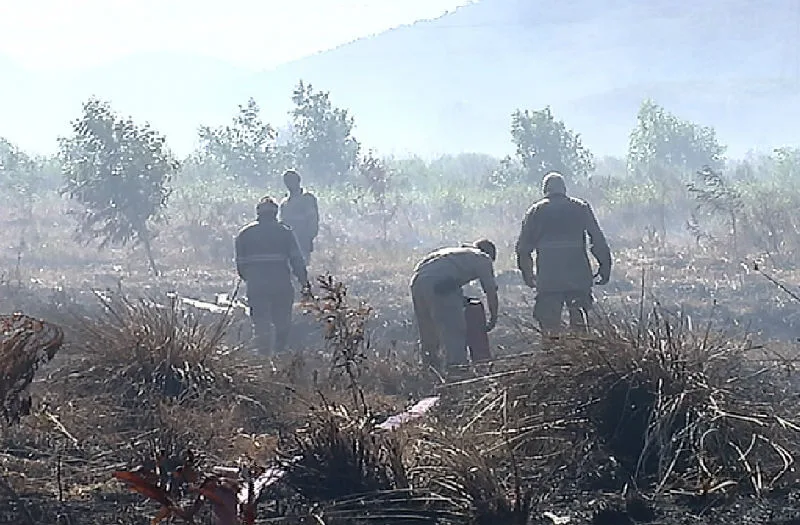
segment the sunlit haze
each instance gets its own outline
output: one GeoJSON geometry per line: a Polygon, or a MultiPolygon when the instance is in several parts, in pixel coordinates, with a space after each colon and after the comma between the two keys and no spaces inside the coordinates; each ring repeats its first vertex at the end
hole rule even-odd
{"type": "Polygon", "coordinates": [[[5,0],[0,8],[0,53],[26,68],[54,70],[94,67],[137,52],[170,51],[189,52],[226,60],[248,68],[263,69],[342,44],[355,39],[420,19],[438,16],[447,10],[469,3],[465,0],[229,0],[223,1],[201,0],[30,0],[19,2],[5,0]]]}

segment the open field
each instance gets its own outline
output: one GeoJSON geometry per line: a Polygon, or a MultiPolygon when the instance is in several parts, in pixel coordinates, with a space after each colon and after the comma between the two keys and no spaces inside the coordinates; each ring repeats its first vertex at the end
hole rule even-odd
{"type": "MultiPolygon", "coordinates": [[[[194,450],[197,469],[207,472],[214,466],[269,467],[281,462],[287,475],[262,491],[255,523],[565,523],[631,523],[791,523],[800,516],[794,462],[800,452],[796,384],[793,373],[800,319],[792,294],[800,277],[793,263],[799,236],[792,216],[780,225],[779,250],[763,251],[755,214],[741,226],[738,243],[729,243],[724,226],[710,220],[707,237],[695,239],[683,227],[693,202],[683,193],[670,201],[619,200],[632,183],[606,180],[575,185],[573,193],[590,198],[606,231],[616,260],[610,284],[594,291],[598,301],[593,336],[543,349],[531,317],[532,295],[514,268],[513,245],[523,213],[539,193],[534,186],[487,189],[472,181],[408,185],[398,162],[397,207],[389,219],[355,205],[349,189],[319,190],[324,225],[310,269],[313,276],[329,273],[349,289],[338,334],[366,332],[367,339],[330,339],[310,305],[298,305],[291,353],[265,364],[244,349],[250,325],[239,308],[224,316],[179,303],[175,296],[214,302],[217,294],[236,291],[231,236],[250,218],[258,191],[191,180],[178,185],[153,249],[163,274],[153,277],[139,248],[98,250],[73,242],[67,202],[45,191],[26,209],[7,205],[0,214],[2,312],[20,311],[63,327],[65,340],[55,358],[38,371],[31,388],[34,404],[31,415],[1,431],[0,454],[0,523],[147,523],[160,505],[130,491],[111,474],[144,464],[161,448],[171,457],[194,450]],[[434,247],[486,236],[496,241],[502,317],[491,338],[497,360],[458,372],[464,379],[447,384],[418,363],[407,282],[415,260],[434,247]],[[441,396],[427,415],[394,431],[380,431],[375,425],[431,394],[441,396]],[[357,310],[362,299],[372,310],[357,310]],[[768,278],[788,286],[788,294],[768,278]]],[[[205,507],[196,521],[212,522],[205,507]]]]}

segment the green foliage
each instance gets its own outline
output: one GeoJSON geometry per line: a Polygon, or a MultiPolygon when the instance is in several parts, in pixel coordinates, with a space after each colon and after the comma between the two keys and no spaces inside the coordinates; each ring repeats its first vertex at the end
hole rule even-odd
{"type": "Polygon", "coordinates": [[[41,176],[35,161],[6,140],[0,138],[0,191],[7,204],[21,210],[25,216],[30,216],[35,195],[39,185],[41,176]]]}
{"type": "Polygon", "coordinates": [[[743,207],[741,224],[754,248],[773,257],[780,256],[791,264],[796,258],[796,250],[800,248],[800,219],[795,212],[800,206],[800,193],[797,188],[800,178],[800,148],[778,148],[769,156],[761,156],[755,159],[740,163],[736,170],[737,180],[736,188],[740,195],[743,207]]]}
{"type": "Polygon", "coordinates": [[[354,120],[345,109],[333,107],[328,92],[314,91],[312,85],[300,81],[293,93],[292,100],[296,107],[291,112],[293,129],[292,148],[296,159],[305,173],[311,176],[313,181],[329,183],[337,181],[348,174],[357,165],[360,144],[352,135],[354,120]]]}
{"type": "Polygon", "coordinates": [[[628,155],[628,168],[631,173],[652,177],[652,171],[658,167],[688,173],[697,171],[707,166],[714,170],[723,168],[725,147],[719,143],[713,128],[699,125],[680,119],[651,100],[647,100],[642,103],[637,116],[637,124],[630,136],[628,155]]]}
{"type": "Polygon", "coordinates": [[[498,159],[490,155],[477,153],[463,153],[456,155],[445,155],[433,160],[429,164],[429,168],[439,176],[447,180],[460,181],[478,185],[487,180],[498,165],[498,159]]]}
{"type": "Polygon", "coordinates": [[[384,164],[392,173],[393,186],[397,189],[407,192],[425,185],[430,182],[432,177],[427,163],[419,157],[397,158],[388,157],[383,159],[384,164]]]}
{"type": "Polygon", "coordinates": [[[687,189],[697,202],[697,211],[707,211],[714,214],[721,213],[727,214],[738,213],[742,206],[742,195],[726,180],[721,173],[708,168],[698,171],[700,182],[690,181],[687,185],[687,189]]]}
{"type": "Polygon", "coordinates": [[[793,148],[786,147],[774,149],[774,154],[772,158],[774,163],[774,174],[778,179],[795,184],[800,180],[800,148],[793,148]]]}
{"type": "Polygon", "coordinates": [[[399,209],[402,201],[399,194],[393,186],[393,173],[382,160],[369,151],[359,162],[358,169],[356,170],[357,178],[356,196],[353,200],[356,209],[362,217],[370,221],[379,223],[383,241],[388,240],[388,232],[389,226],[399,209]]]}
{"type": "Polygon", "coordinates": [[[488,186],[496,188],[507,188],[519,183],[524,179],[525,169],[518,160],[506,155],[499,163],[489,176],[488,181],[488,186]]]}
{"type": "Polygon", "coordinates": [[[550,171],[559,171],[567,178],[578,179],[587,177],[594,168],[593,154],[581,144],[580,135],[566,128],[564,123],[555,119],[549,107],[539,111],[515,111],[512,115],[511,133],[517,154],[526,170],[530,182],[539,183],[544,175],[550,171]]]}
{"type": "Polygon", "coordinates": [[[83,206],[83,210],[78,213],[77,237],[85,242],[98,241],[101,249],[109,245],[143,244],[152,270],[158,273],[152,254],[150,241],[153,235],[148,223],[159,221],[170,194],[169,182],[180,166],[165,147],[165,139],[147,125],[141,126],[128,119],[121,118],[114,113],[108,103],[93,98],[83,104],[83,115],[72,123],[72,137],[60,139],[60,153],[63,164],[64,184],[62,192],[83,206]]]}
{"type": "Polygon", "coordinates": [[[6,140],[0,138],[0,197],[6,205],[20,213],[22,217],[28,218],[32,216],[34,204],[42,198],[46,192],[54,191],[57,187],[60,174],[60,167],[56,159],[45,157],[31,157],[6,140]]]}
{"type": "Polygon", "coordinates": [[[604,189],[604,204],[612,208],[629,209],[635,209],[638,211],[654,201],[658,198],[658,193],[656,188],[650,181],[640,182],[625,179],[617,180],[608,178],[609,182],[604,189]]]}
{"type": "Polygon", "coordinates": [[[617,178],[626,176],[628,172],[625,159],[623,158],[612,156],[604,156],[596,161],[595,170],[592,176],[595,177],[615,177],[617,178]]]}
{"type": "Polygon", "coordinates": [[[714,129],[682,120],[651,100],[647,100],[642,103],[637,116],[637,124],[630,136],[627,160],[627,169],[630,174],[646,181],[653,186],[655,214],[661,234],[666,237],[668,224],[672,222],[676,213],[680,211],[680,203],[686,203],[687,197],[684,191],[684,177],[707,167],[715,172],[721,170],[724,164],[723,154],[726,148],[718,143],[714,129]]]}
{"type": "Polygon", "coordinates": [[[207,126],[200,128],[199,135],[206,160],[212,160],[220,165],[228,178],[254,185],[263,185],[274,180],[290,165],[288,151],[276,145],[277,133],[271,125],[262,121],[260,117],[260,109],[255,100],[251,97],[245,106],[240,105],[239,110],[231,125],[213,129],[207,126]]]}
{"type": "MultiPolygon", "coordinates": [[[[697,172],[699,182],[690,181],[686,186],[696,203],[695,212],[706,213],[712,216],[721,216],[729,226],[734,255],[738,251],[737,240],[737,225],[744,209],[741,193],[719,172],[707,167],[697,172]]],[[[694,216],[692,221],[696,223],[694,216]]]]}
{"type": "Polygon", "coordinates": [[[435,191],[443,184],[458,183],[462,188],[468,185],[478,188],[491,182],[493,172],[497,170],[501,161],[495,157],[487,154],[467,153],[462,153],[455,155],[445,155],[428,161],[419,157],[413,157],[397,159],[393,158],[385,159],[385,163],[392,173],[393,187],[405,190],[435,191]]]}

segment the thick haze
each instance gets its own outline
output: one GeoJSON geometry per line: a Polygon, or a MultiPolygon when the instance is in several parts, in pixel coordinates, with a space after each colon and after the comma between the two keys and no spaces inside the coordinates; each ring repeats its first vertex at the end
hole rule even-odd
{"type": "Polygon", "coordinates": [[[538,109],[550,104],[556,116],[581,134],[595,154],[623,154],[640,100],[649,96],[680,116],[715,128],[734,156],[753,148],[767,149],[800,141],[796,123],[800,113],[800,2],[796,0],[714,0],[676,5],[666,1],[580,0],[557,4],[532,0],[481,0],[435,20],[420,22],[346,45],[349,41],[451,10],[468,1],[416,0],[249,2],[170,1],[114,2],[113,13],[105,0],[63,1],[4,2],[0,15],[0,134],[28,151],[53,152],[56,137],[68,131],[68,122],[79,114],[81,102],[93,94],[110,101],[117,111],[154,124],[179,154],[187,154],[194,145],[198,125],[226,123],[249,96],[255,97],[272,123],[280,127],[286,121],[292,87],[300,77],[331,93],[335,103],[353,111],[360,141],[383,152],[432,154],[461,151],[510,152],[509,114],[518,107],[538,109]]]}
{"type": "Polygon", "coordinates": [[[112,3],[105,0],[33,0],[24,2],[2,2],[0,10],[0,134],[28,151],[49,152],[55,148],[55,137],[68,131],[69,121],[79,115],[81,102],[93,94],[111,101],[116,110],[150,122],[167,134],[171,147],[185,154],[193,145],[197,126],[228,121],[247,96],[261,97],[251,79],[253,74],[393,27],[437,16],[470,0],[267,0],[232,0],[224,2],[205,0],[116,0],[112,3]]]}

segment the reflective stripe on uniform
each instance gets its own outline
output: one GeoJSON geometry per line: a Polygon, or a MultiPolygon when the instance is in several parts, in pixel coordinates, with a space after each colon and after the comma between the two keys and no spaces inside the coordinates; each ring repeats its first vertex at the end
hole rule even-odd
{"type": "Polygon", "coordinates": [[[586,243],[582,241],[566,240],[562,241],[548,241],[540,243],[536,247],[540,249],[543,248],[584,248],[586,243]]]}
{"type": "Polygon", "coordinates": [[[287,257],[285,255],[277,254],[256,254],[248,256],[237,258],[235,262],[242,264],[248,263],[267,262],[282,262],[287,260],[287,257]]]}

